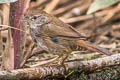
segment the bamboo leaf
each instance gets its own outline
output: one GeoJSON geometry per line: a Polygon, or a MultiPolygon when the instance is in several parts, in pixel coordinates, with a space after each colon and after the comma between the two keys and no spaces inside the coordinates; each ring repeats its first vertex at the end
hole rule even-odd
{"type": "Polygon", "coordinates": [[[120,0],[96,0],[96,1],[92,3],[88,10],[87,14],[90,14],[95,12],[99,10],[110,6],[114,4],[119,2],[120,0]]]}
{"type": "Polygon", "coordinates": [[[0,3],[7,3],[16,2],[18,0],[0,0],[0,3]]]}

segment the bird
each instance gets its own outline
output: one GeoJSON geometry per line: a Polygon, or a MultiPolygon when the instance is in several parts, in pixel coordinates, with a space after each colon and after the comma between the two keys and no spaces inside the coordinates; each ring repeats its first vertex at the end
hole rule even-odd
{"type": "Polygon", "coordinates": [[[111,56],[111,52],[108,50],[97,45],[91,43],[87,40],[85,36],[83,36],[80,32],[70,25],[65,23],[56,17],[42,10],[41,10],[37,13],[30,13],[27,22],[28,20],[28,23],[30,27],[30,34],[33,40],[41,49],[58,56],[53,62],[58,59],[64,56],[65,56],[63,60],[62,59],[61,64],[64,64],[66,59],[68,58],[69,54],[73,51],[75,51],[77,46],[87,48],[89,50],[97,52],[102,53],[109,56],[110,54],[111,56]]]}

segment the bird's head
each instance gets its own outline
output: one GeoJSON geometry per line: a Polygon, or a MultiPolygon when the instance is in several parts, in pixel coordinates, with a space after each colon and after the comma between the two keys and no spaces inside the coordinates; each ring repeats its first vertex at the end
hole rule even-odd
{"type": "Polygon", "coordinates": [[[30,28],[35,28],[40,27],[45,24],[49,22],[49,20],[46,14],[44,13],[36,13],[38,14],[33,14],[29,15],[28,20],[27,18],[28,23],[30,26],[30,28]]]}

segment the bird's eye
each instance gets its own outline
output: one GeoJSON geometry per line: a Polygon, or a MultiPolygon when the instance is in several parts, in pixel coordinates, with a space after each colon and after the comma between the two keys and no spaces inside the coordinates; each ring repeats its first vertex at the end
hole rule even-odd
{"type": "Polygon", "coordinates": [[[37,19],[37,16],[34,16],[33,19],[37,19]]]}

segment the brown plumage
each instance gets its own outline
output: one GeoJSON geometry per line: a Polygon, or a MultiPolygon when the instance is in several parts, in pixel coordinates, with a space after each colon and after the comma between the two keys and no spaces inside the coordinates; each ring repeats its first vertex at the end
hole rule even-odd
{"type": "Polygon", "coordinates": [[[107,50],[103,48],[96,45],[93,45],[84,39],[87,39],[82,35],[75,29],[71,26],[67,24],[66,24],[57,18],[41,10],[39,13],[30,15],[29,20],[28,18],[28,22],[30,26],[30,32],[31,36],[33,39],[41,49],[45,50],[53,54],[61,56],[66,55],[68,56],[72,51],[74,51],[76,46],[81,46],[93,51],[100,52],[98,53],[103,53],[107,55],[108,55],[112,54],[107,50]]]}

